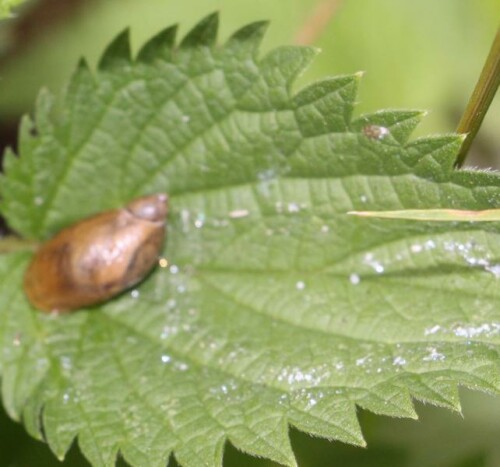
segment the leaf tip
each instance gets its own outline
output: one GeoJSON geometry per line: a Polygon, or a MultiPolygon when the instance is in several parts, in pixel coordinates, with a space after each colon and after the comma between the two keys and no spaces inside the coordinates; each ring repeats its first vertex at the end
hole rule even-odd
{"type": "Polygon", "coordinates": [[[206,16],[191,29],[182,40],[179,46],[181,48],[187,48],[205,46],[209,47],[214,45],[216,38],[219,25],[219,13],[216,11],[206,16]]]}
{"type": "Polygon", "coordinates": [[[261,21],[257,21],[244,26],[234,32],[228,39],[225,45],[226,48],[234,49],[236,44],[238,44],[238,48],[252,48],[254,51],[258,49],[266,32],[269,27],[270,22],[265,20],[261,21]]]}
{"type": "Polygon", "coordinates": [[[82,56],[78,61],[76,67],[77,71],[82,70],[89,70],[89,67],[88,62],[86,58],[82,56]]]}
{"type": "Polygon", "coordinates": [[[105,50],[100,59],[98,65],[98,70],[104,70],[109,69],[124,62],[131,62],[130,32],[130,28],[127,27],[115,37],[105,50]]]}
{"type": "Polygon", "coordinates": [[[178,28],[179,25],[175,24],[160,31],[145,43],[141,48],[137,56],[137,60],[141,62],[153,62],[155,59],[160,57],[165,59],[169,58],[176,39],[178,28]]]}

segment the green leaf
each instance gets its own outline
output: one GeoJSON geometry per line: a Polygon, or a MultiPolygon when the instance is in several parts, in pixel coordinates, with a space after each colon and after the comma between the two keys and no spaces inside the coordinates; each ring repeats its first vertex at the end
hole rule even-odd
{"type": "Polygon", "coordinates": [[[78,219],[148,193],[168,192],[171,200],[165,256],[171,266],[158,269],[136,289],[100,307],[64,316],[46,316],[30,307],[20,289],[29,251],[0,256],[0,365],[4,406],[13,418],[22,419],[31,435],[46,440],[57,455],[62,458],[76,436],[83,452],[95,466],[112,465],[118,452],[132,465],[165,465],[172,452],[183,466],[220,465],[227,439],[238,449],[288,465],[296,465],[288,438],[289,424],[312,435],[364,445],[356,414],[356,405],[379,414],[415,418],[411,397],[460,411],[457,384],[497,393],[500,387],[498,369],[500,248],[498,223],[438,222],[361,218],[346,214],[350,211],[429,209],[491,210],[500,204],[500,177],[495,173],[452,170],[461,139],[457,134],[407,141],[423,113],[414,111],[386,111],[351,119],[360,75],[330,78],[293,93],[293,82],[317,52],[309,48],[281,47],[260,58],[257,54],[264,23],[246,26],[220,47],[214,46],[217,18],[211,15],[192,30],[177,48],[173,47],[173,28],[153,38],[134,61],[129,59],[128,34],[120,35],[103,56],[99,70],[93,74],[82,61],[67,90],[62,117],[52,119],[50,95],[41,93],[33,122],[25,117],[20,132],[20,158],[8,152],[1,181],[2,211],[10,226],[27,239],[43,239],[78,219]]]}

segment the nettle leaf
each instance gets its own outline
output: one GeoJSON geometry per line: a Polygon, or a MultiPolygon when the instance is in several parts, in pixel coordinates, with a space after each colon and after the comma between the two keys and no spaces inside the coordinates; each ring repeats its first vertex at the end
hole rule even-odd
{"type": "Polygon", "coordinates": [[[414,111],[384,111],[354,119],[352,115],[360,75],[332,77],[295,92],[292,83],[316,54],[311,48],[281,47],[260,58],[257,52],[266,24],[254,23],[238,31],[222,47],[216,47],[217,16],[204,19],[175,47],[175,28],[166,29],[144,46],[133,61],[126,32],[109,46],[95,74],[82,62],[67,89],[62,117],[51,118],[51,96],[41,93],[33,121],[25,117],[20,130],[19,158],[9,151],[1,184],[3,213],[12,228],[26,238],[43,239],[78,219],[149,193],[168,191],[171,202],[165,255],[170,267],[158,269],[136,289],[96,309],[60,316],[47,316],[30,308],[20,288],[30,252],[13,253],[0,257],[1,293],[0,335],[3,402],[12,418],[21,419],[32,436],[45,439],[60,458],[76,437],[87,458],[96,466],[112,466],[118,451],[131,465],[165,465],[172,452],[183,466],[221,466],[226,440],[243,451],[291,466],[296,465],[288,437],[288,424],[313,435],[364,445],[355,406],[395,417],[416,417],[411,397],[460,411],[457,384],[497,393],[500,388],[498,350],[500,342],[500,223],[434,222],[349,216],[348,211],[388,211],[418,209],[492,210],[500,205],[499,174],[452,169],[462,138],[454,134],[407,141],[423,113],[414,111]]]}

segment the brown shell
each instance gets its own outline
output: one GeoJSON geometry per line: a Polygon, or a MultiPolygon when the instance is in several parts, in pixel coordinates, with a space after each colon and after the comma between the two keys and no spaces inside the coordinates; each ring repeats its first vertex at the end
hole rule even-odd
{"type": "Polygon", "coordinates": [[[141,281],[157,262],[159,253],[163,244],[165,233],[165,221],[168,209],[167,204],[167,194],[157,194],[136,199],[124,208],[101,213],[83,220],[61,231],[50,240],[43,244],[34,256],[26,272],[24,280],[24,290],[30,301],[36,308],[49,312],[61,312],[94,305],[107,300],[141,281]]]}

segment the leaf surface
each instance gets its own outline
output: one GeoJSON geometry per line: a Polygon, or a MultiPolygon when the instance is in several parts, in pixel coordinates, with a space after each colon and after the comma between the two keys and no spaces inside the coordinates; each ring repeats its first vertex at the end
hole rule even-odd
{"type": "Polygon", "coordinates": [[[31,434],[46,440],[57,455],[63,457],[75,436],[92,465],[112,466],[119,451],[131,465],[165,465],[172,451],[183,466],[221,466],[225,441],[229,439],[236,448],[290,466],[296,465],[288,437],[289,423],[306,433],[360,445],[364,443],[356,415],[356,406],[396,417],[416,417],[411,397],[459,411],[458,384],[498,393],[500,236],[499,223],[439,222],[362,218],[346,214],[350,211],[389,211],[417,209],[493,210],[500,203],[499,174],[452,169],[462,137],[448,134],[407,142],[422,113],[414,111],[385,111],[352,119],[359,75],[330,78],[293,92],[293,82],[317,53],[310,48],[282,47],[259,58],[258,49],[266,24],[254,23],[235,33],[222,47],[215,46],[218,19],[214,14],[201,22],[175,47],[172,27],[156,36],[131,60],[128,32],[119,35],[106,51],[95,74],[82,62],[68,87],[62,117],[51,117],[52,97],[40,94],[34,122],[25,117],[20,130],[20,158],[8,152],[1,184],[2,212],[13,229],[26,238],[45,239],[64,226],[99,211],[123,205],[133,197],[156,192],[169,192],[171,204],[164,255],[170,266],[158,269],[139,287],[98,308],[62,316],[46,316],[30,308],[19,285],[31,253],[21,252],[0,256],[0,362],[3,402],[10,416],[22,420],[31,434]]]}

